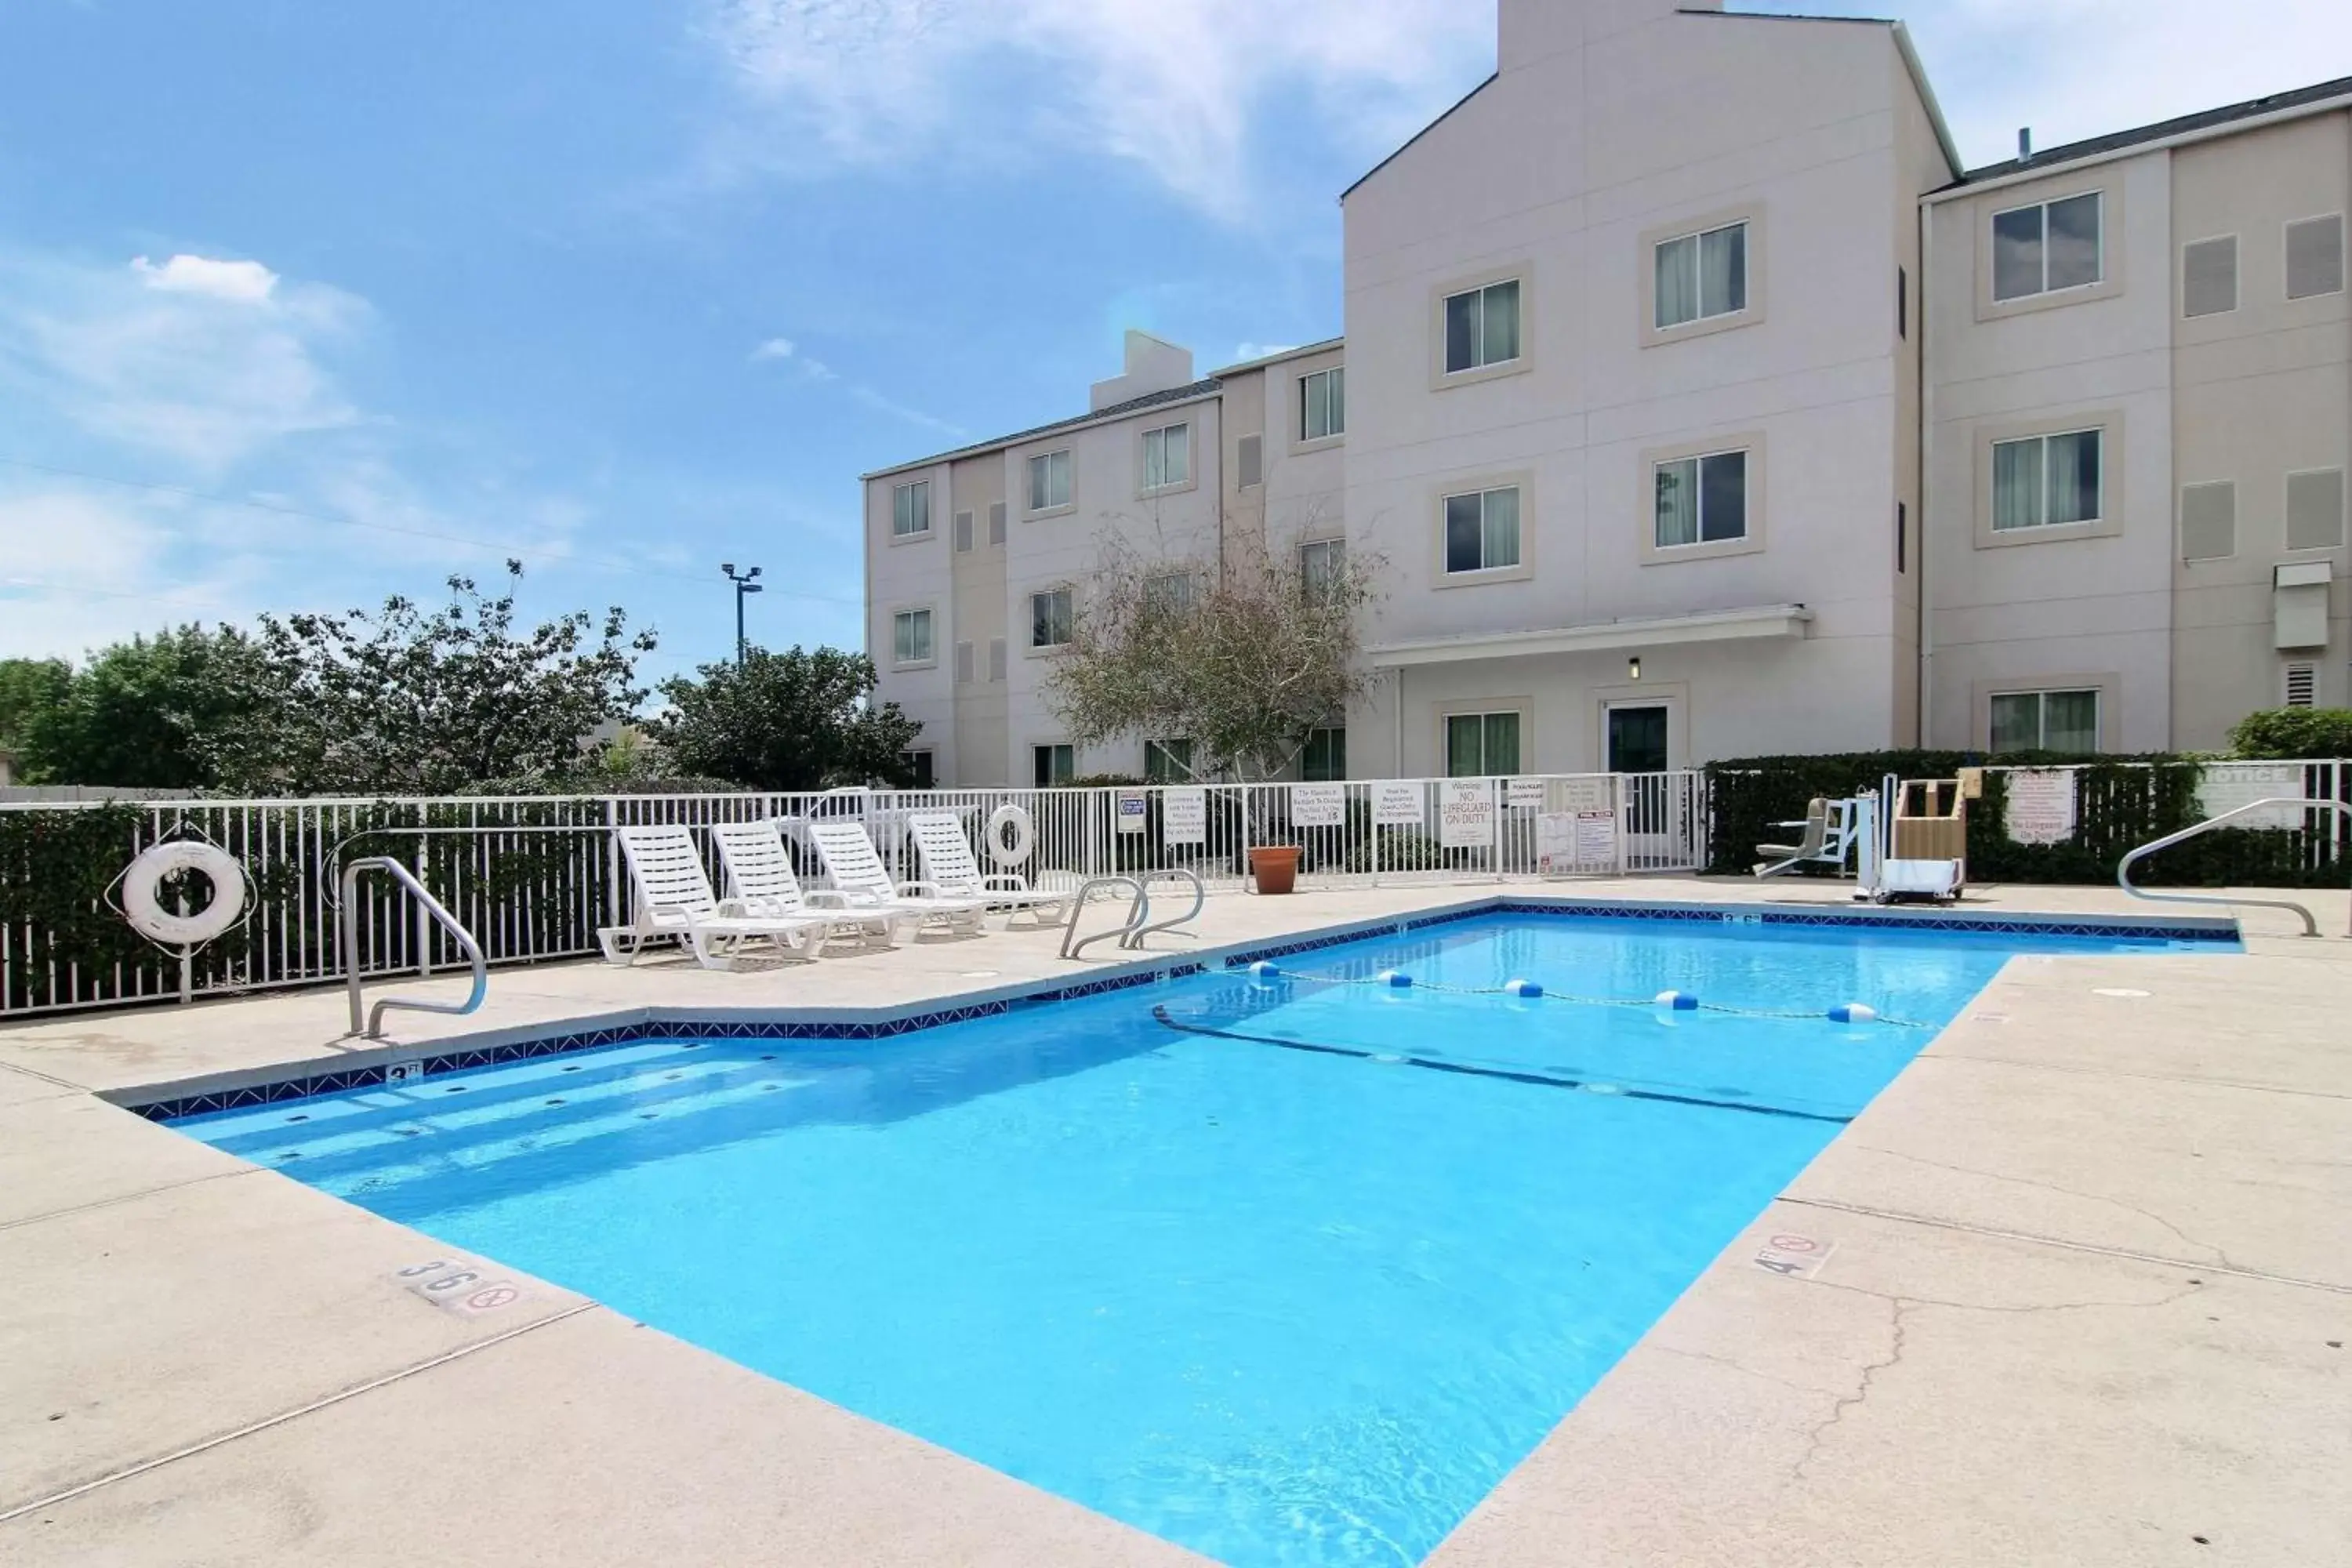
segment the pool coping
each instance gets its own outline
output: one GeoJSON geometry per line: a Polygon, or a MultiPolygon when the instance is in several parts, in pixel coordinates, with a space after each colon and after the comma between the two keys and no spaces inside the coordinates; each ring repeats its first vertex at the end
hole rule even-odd
{"type": "Polygon", "coordinates": [[[1005,1013],[1021,1006],[1062,1003],[1376,938],[1507,914],[1772,927],[1869,929],[2213,942],[2242,941],[2240,922],[2226,916],[2063,915],[1873,906],[1850,909],[1782,908],[1685,900],[1601,900],[1515,890],[1485,894],[1420,912],[1339,921],[1274,941],[1257,939],[1143,957],[1108,966],[1076,983],[1027,980],[960,993],[952,1005],[931,1000],[877,1007],[748,1007],[649,1005],[444,1037],[429,1045],[400,1044],[100,1091],[98,1098],[158,1122],[373,1088],[660,1037],[697,1039],[873,1040],[1005,1013]]]}

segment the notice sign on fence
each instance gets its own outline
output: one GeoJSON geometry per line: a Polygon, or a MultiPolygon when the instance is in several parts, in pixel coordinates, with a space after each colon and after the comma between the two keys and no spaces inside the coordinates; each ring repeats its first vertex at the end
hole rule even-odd
{"type": "Polygon", "coordinates": [[[1164,843],[1171,846],[1204,844],[1206,840],[1206,790],[1199,787],[1172,787],[1163,790],[1161,797],[1164,843]]]}
{"type": "Polygon", "coordinates": [[[1142,790],[1122,789],[1118,792],[1116,802],[1116,824],[1118,832],[1140,834],[1145,831],[1148,816],[1147,795],[1142,790]]]}
{"type": "Polygon", "coordinates": [[[1373,784],[1373,820],[1376,825],[1396,826],[1420,826],[1425,818],[1422,786],[1418,783],[1386,781],[1373,784]]]}
{"type": "Polygon", "coordinates": [[[1614,811],[1580,811],[1574,815],[1574,857],[1578,868],[1593,870],[1615,870],[1617,856],[1617,824],[1614,811]]]}
{"type": "Polygon", "coordinates": [[[2065,770],[2021,770],[2008,774],[2003,822],[2010,839],[2021,844],[2045,845],[2062,843],[2073,836],[2077,823],[2074,773],[2065,770]]]}
{"type": "Polygon", "coordinates": [[[1578,814],[1592,812],[1613,813],[1612,779],[1610,775],[1580,775],[1559,781],[1563,806],[1569,812],[1578,814]]]}
{"type": "Polygon", "coordinates": [[[1297,827],[1335,827],[1344,826],[1346,817],[1345,786],[1338,784],[1293,784],[1290,794],[1292,825],[1297,827]]]}
{"type": "Polygon", "coordinates": [[[1440,846],[1446,847],[1486,847],[1493,845],[1496,811],[1492,784],[1487,781],[1472,778],[1440,781],[1440,846]]]}
{"type": "MultiPolygon", "coordinates": [[[[2200,801],[2202,816],[2210,817],[2266,799],[2304,797],[2305,791],[2303,765],[2296,763],[2231,763],[2206,764],[2200,782],[2200,801]]],[[[2232,820],[2229,826],[2250,828],[2295,828],[2303,826],[2303,810],[2289,806],[2251,811],[2232,820]]]]}
{"type": "Polygon", "coordinates": [[[1512,778],[1506,783],[1505,804],[1507,808],[1541,811],[1545,804],[1546,791],[1544,780],[1538,778],[1512,778]]]}

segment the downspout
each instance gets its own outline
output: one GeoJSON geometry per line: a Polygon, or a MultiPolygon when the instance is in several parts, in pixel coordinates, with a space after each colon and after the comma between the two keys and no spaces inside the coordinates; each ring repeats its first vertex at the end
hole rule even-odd
{"type": "Polygon", "coordinates": [[[1928,595],[1930,496],[1934,488],[1933,448],[1933,382],[1928,371],[1933,316],[1931,279],[1933,204],[1921,203],[1917,318],[1919,331],[1915,359],[1918,382],[1919,451],[1915,592],[1917,633],[1915,744],[1922,750],[1930,746],[1933,642],[1928,595]]]}
{"type": "Polygon", "coordinates": [[[1395,666],[1395,715],[1392,731],[1392,759],[1391,778],[1404,778],[1405,678],[1405,665],[1395,666]]]}

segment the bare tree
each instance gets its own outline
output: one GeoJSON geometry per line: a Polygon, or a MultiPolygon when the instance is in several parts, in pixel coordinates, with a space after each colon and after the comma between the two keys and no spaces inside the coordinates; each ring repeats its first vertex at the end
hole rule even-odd
{"type": "Polygon", "coordinates": [[[1376,596],[1381,557],[1330,552],[1309,574],[1295,554],[1274,555],[1259,531],[1244,530],[1227,535],[1219,566],[1203,577],[1187,574],[1113,531],[1103,538],[1097,569],[1079,587],[1069,648],[1046,679],[1045,697],[1076,743],[1087,746],[1119,739],[1191,742],[1189,770],[1194,777],[1270,778],[1295,763],[1314,729],[1341,722],[1349,707],[1370,692],[1377,678],[1360,663],[1359,620],[1376,596]]]}

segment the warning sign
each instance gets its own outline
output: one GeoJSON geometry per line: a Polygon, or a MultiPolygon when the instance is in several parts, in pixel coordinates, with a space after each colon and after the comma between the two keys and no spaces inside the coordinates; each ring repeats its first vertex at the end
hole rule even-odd
{"type": "Polygon", "coordinates": [[[1834,1250],[1834,1245],[1798,1234],[1780,1233],[1769,1237],[1754,1256],[1753,1262],[1757,1267],[1785,1277],[1811,1278],[1834,1250]]]}

